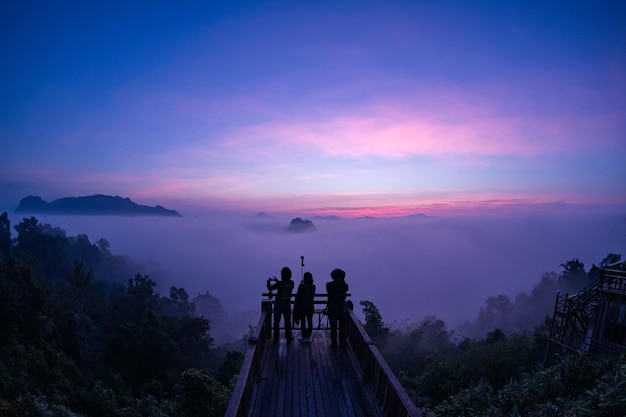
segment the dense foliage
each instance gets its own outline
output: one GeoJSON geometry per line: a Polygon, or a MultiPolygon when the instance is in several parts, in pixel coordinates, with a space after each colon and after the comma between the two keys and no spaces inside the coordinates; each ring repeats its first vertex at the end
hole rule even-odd
{"type": "MultiPolygon", "coordinates": [[[[558,417],[592,416],[623,417],[626,409],[626,355],[616,357],[575,354],[563,355],[548,349],[549,315],[554,307],[556,287],[574,292],[588,285],[595,278],[596,268],[586,272],[582,263],[576,258],[561,265],[562,274],[545,274],[530,294],[520,294],[513,303],[504,295],[489,298],[474,322],[464,324],[459,331],[467,334],[484,332],[482,337],[467,337],[448,330],[444,322],[434,317],[427,317],[418,323],[393,331],[383,323],[381,314],[371,301],[362,301],[366,330],[377,344],[386,360],[425,417],[446,416],[487,416],[491,417],[508,416],[558,417]],[[510,324],[524,313],[529,318],[522,327],[518,323],[510,324]],[[530,305],[535,307],[531,317],[530,305]]],[[[610,254],[598,265],[602,266],[619,261],[620,255],[610,254]]]]}
{"type": "Polygon", "coordinates": [[[18,236],[12,239],[8,217],[6,212],[0,218],[0,416],[222,416],[244,355],[236,351],[225,352],[213,346],[208,320],[195,314],[195,306],[184,289],[172,287],[166,298],[155,291],[156,283],[149,276],[131,272],[136,266],[129,258],[112,255],[105,239],[93,245],[85,234],[68,238],[63,230],[40,224],[33,216],[14,226],[18,236]]]}

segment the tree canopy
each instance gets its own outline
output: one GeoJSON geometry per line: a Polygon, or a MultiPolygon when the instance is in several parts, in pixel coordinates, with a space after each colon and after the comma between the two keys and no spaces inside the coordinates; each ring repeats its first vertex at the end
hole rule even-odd
{"type": "Polygon", "coordinates": [[[4,416],[48,415],[71,416],[222,416],[243,357],[237,351],[232,354],[216,349],[210,334],[210,321],[195,314],[195,307],[184,288],[170,287],[169,296],[161,296],[156,290],[157,284],[150,276],[131,272],[136,266],[129,258],[112,255],[107,241],[103,239],[93,245],[87,236],[67,237],[64,230],[40,223],[35,217],[25,219],[15,227],[17,238],[11,238],[8,216],[5,212],[0,218],[0,414],[4,416]]]}

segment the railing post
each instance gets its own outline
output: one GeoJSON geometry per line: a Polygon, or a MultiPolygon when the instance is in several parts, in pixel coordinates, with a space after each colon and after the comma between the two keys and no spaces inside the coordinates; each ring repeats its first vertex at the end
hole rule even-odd
{"type": "Polygon", "coordinates": [[[265,318],[264,329],[266,333],[266,338],[270,338],[271,337],[272,325],[272,301],[270,300],[264,300],[262,301],[261,310],[262,312],[266,312],[265,318]]]}
{"type": "Polygon", "coordinates": [[[241,417],[248,414],[248,410],[252,396],[254,384],[256,383],[260,375],[261,368],[260,361],[263,355],[263,344],[264,340],[263,333],[266,329],[263,329],[267,314],[262,313],[255,330],[254,335],[250,337],[244,360],[232,393],[225,413],[225,417],[241,417]]]}

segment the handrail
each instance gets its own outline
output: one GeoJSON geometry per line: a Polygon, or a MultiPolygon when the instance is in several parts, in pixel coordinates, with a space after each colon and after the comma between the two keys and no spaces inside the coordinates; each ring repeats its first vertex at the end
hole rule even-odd
{"type": "Polygon", "coordinates": [[[410,398],[384,359],[382,355],[351,308],[348,308],[348,337],[354,354],[363,372],[364,380],[369,387],[382,408],[385,415],[403,417],[421,417],[421,413],[410,398]]]}
{"type": "MultiPolygon", "coordinates": [[[[328,322],[325,327],[322,327],[322,318],[328,311],[324,308],[316,308],[313,313],[318,315],[317,331],[323,329],[327,330],[330,328],[328,322]]],[[[316,293],[314,296],[314,305],[322,305],[326,308],[328,295],[327,293],[316,293]]],[[[273,328],[272,311],[271,306],[269,309],[270,313],[266,317],[266,329],[269,338],[269,333],[273,328]]],[[[271,304],[274,300],[275,293],[269,292],[265,292],[261,294],[265,298],[264,301],[271,304]]],[[[290,300],[290,304],[295,306],[295,293],[292,293],[290,300]]],[[[283,322],[279,327],[279,329],[285,329],[283,322]]],[[[350,297],[352,293],[346,293],[346,297],[350,297]]],[[[295,325],[292,321],[292,329],[295,325]]],[[[292,320],[295,318],[292,314],[292,320]]],[[[350,302],[349,298],[346,302],[350,302]]]]}
{"type": "MultiPolygon", "coordinates": [[[[352,303],[348,301],[348,336],[354,356],[362,370],[364,380],[381,407],[385,415],[403,417],[421,417],[421,413],[414,404],[385,361],[382,355],[351,308],[352,303]]],[[[249,345],[238,377],[225,413],[225,417],[243,417],[247,415],[253,395],[254,384],[259,380],[261,371],[261,361],[264,351],[265,343],[270,334],[271,325],[269,321],[272,308],[272,300],[262,300],[262,313],[253,335],[249,340],[249,345]]]]}
{"type": "MultiPolygon", "coordinates": [[[[314,304],[326,304],[328,295],[327,293],[318,293],[314,294],[314,304]],[[315,300],[315,298],[324,298],[321,300],[315,300]]],[[[270,300],[272,300],[275,295],[276,297],[276,294],[272,292],[263,292],[261,295],[266,298],[270,300]]],[[[296,293],[295,292],[290,295],[293,299],[289,301],[293,304],[295,300],[296,293]]],[[[346,297],[350,297],[352,293],[346,293],[346,297]]]]}
{"type": "Polygon", "coordinates": [[[608,290],[623,294],[626,293],[626,271],[617,270],[613,269],[603,269],[600,273],[600,288],[604,290],[608,290]]]}
{"type": "Polygon", "coordinates": [[[268,332],[266,328],[267,324],[267,319],[271,313],[271,303],[263,300],[262,305],[262,312],[253,336],[249,338],[249,343],[240,372],[237,379],[226,410],[225,417],[242,417],[246,416],[252,398],[254,385],[260,377],[261,369],[261,363],[268,332]]]}

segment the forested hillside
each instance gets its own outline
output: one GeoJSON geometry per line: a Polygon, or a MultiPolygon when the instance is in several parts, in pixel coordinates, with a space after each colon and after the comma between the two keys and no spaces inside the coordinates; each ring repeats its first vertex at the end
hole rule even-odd
{"type": "MultiPolygon", "coordinates": [[[[445,323],[433,316],[395,329],[384,322],[381,313],[372,301],[360,301],[365,317],[365,327],[398,378],[425,417],[444,416],[490,417],[519,416],[545,417],[552,416],[590,416],[623,417],[626,409],[626,353],[619,356],[596,356],[562,352],[554,348],[548,349],[548,338],[556,290],[575,292],[583,288],[596,278],[597,268],[592,267],[587,273],[583,264],[576,258],[561,264],[562,272],[545,274],[529,294],[519,294],[514,301],[504,295],[490,297],[475,319],[466,323],[455,331],[448,329],[445,323]]],[[[610,254],[597,265],[601,267],[620,260],[620,255],[610,254]]]]}
{"type": "Polygon", "coordinates": [[[0,416],[222,416],[243,357],[238,351],[227,352],[214,346],[208,320],[194,314],[195,306],[184,288],[171,287],[167,297],[159,295],[151,278],[138,272],[133,261],[125,257],[112,255],[105,239],[92,244],[86,234],[68,238],[63,230],[39,223],[36,218],[25,219],[14,228],[18,235],[13,239],[8,216],[6,212],[0,218],[0,416]]]}

